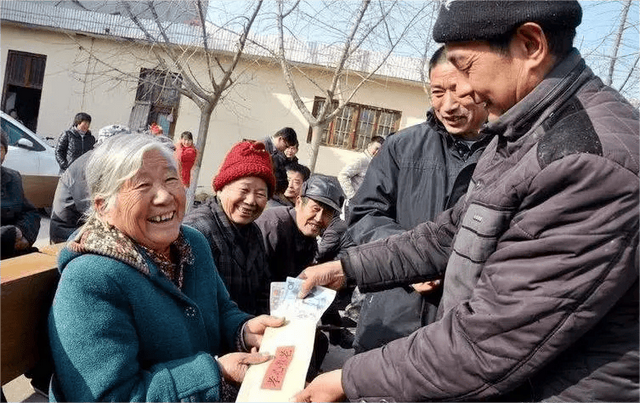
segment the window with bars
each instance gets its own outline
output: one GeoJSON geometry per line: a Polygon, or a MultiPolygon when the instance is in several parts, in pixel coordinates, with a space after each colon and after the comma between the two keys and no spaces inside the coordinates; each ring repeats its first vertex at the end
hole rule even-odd
{"type": "MultiPolygon", "coordinates": [[[[371,138],[375,136],[385,136],[397,130],[399,126],[401,115],[401,111],[390,110],[361,104],[349,103],[345,107],[337,117],[327,126],[322,135],[321,144],[351,150],[364,150],[369,143],[371,138]]],[[[325,98],[315,97],[312,115],[317,116],[318,112],[325,102],[325,98]]],[[[311,126],[308,132],[307,143],[311,142],[312,132],[311,126]]],[[[333,101],[333,108],[337,107],[337,101],[333,101]]]]}

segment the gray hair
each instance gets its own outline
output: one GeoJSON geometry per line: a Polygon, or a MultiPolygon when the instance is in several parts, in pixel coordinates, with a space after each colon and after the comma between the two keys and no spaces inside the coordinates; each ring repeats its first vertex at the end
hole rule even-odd
{"type": "MultiPolygon", "coordinates": [[[[108,138],[95,150],[88,163],[86,170],[86,177],[91,199],[101,198],[105,200],[105,210],[109,210],[114,205],[116,197],[124,183],[135,175],[142,166],[143,158],[146,153],[156,150],[160,151],[171,167],[178,172],[178,167],[171,150],[154,136],[146,135],[117,134],[108,138]]],[[[92,207],[91,215],[95,214],[92,207]]]]}

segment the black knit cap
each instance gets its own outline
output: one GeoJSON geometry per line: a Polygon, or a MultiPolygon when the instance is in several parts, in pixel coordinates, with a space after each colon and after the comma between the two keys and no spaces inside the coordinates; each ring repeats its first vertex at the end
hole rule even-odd
{"type": "Polygon", "coordinates": [[[564,28],[575,28],[581,23],[582,15],[582,10],[577,0],[565,1],[558,0],[536,1],[493,1],[477,0],[473,1],[461,0],[445,1],[440,8],[438,17],[433,30],[433,37],[436,42],[440,43],[463,42],[479,40],[490,40],[509,33],[521,24],[528,22],[535,22],[547,29],[564,28]]]}

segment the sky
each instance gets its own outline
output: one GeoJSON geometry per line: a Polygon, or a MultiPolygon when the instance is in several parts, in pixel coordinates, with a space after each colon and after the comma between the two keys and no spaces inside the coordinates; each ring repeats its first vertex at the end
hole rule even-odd
{"type": "MultiPolygon", "coordinates": [[[[623,7],[622,1],[580,1],[583,8],[583,19],[581,24],[578,28],[574,43],[580,50],[588,65],[603,79],[608,74],[610,58],[606,57],[611,55],[612,45],[619,26],[620,15],[623,7]]],[[[620,61],[614,76],[613,86],[617,89],[627,77],[631,67],[637,61],[639,49],[639,39],[638,22],[640,13],[638,0],[633,0],[628,16],[629,27],[625,29],[622,42],[618,53],[620,61]]],[[[637,66],[634,74],[625,86],[624,95],[640,100],[639,87],[640,77],[637,66]]]]}
{"type": "MultiPolygon", "coordinates": [[[[578,27],[574,45],[578,48],[590,67],[603,79],[608,75],[612,45],[619,25],[620,16],[624,0],[582,0],[583,16],[582,24],[578,27]]],[[[292,15],[288,18],[289,24],[297,20],[293,33],[301,39],[318,42],[326,42],[335,41],[340,32],[336,27],[343,27],[342,32],[348,29],[348,18],[351,10],[357,7],[360,2],[355,0],[347,0],[340,3],[334,3],[330,9],[324,7],[327,1],[310,0],[301,2],[312,15],[319,17],[316,22],[304,23],[292,15]],[[336,4],[344,8],[344,12],[335,12],[336,4]]],[[[640,35],[638,30],[639,8],[640,0],[633,0],[628,16],[629,25],[625,30],[612,85],[618,90],[626,79],[638,57],[640,35]]],[[[232,0],[210,0],[209,19],[214,23],[223,24],[229,21],[229,15],[247,14],[254,2],[232,0]]],[[[403,56],[421,57],[420,53],[430,36],[427,32],[421,33],[415,28],[411,40],[397,48],[397,53],[403,56]]],[[[263,7],[264,15],[254,26],[253,32],[273,35],[277,33],[273,16],[275,0],[267,0],[263,7]]],[[[637,66],[633,75],[627,82],[622,92],[627,97],[639,99],[640,66],[637,66]]],[[[432,16],[420,21],[420,25],[431,25],[432,16]]],[[[405,0],[406,4],[413,5],[421,4],[417,1],[405,0]]],[[[437,48],[433,43],[429,48],[431,52],[437,48]]],[[[291,5],[293,1],[289,1],[284,4],[291,5]]],[[[407,17],[399,16],[398,21],[407,17]]]]}

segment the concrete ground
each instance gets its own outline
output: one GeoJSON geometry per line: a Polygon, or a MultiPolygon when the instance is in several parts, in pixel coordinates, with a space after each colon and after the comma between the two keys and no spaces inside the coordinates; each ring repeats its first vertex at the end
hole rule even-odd
{"type": "MultiPolygon", "coordinates": [[[[20,376],[2,387],[3,392],[8,402],[48,402],[48,398],[35,392],[31,386],[29,379],[24,376],[20,376]]],[[[354,349],[344,349],[339,346],[330,345],[326,356],[321,367],[322,371],[327,372],[336,369],[340,369],[348,358],[352,357],[354,349]]],[[[49,245],[49,218],[43,215],[41,219],[41,225],[38,237],[33,246],[40,247],[49,245]]]]}

